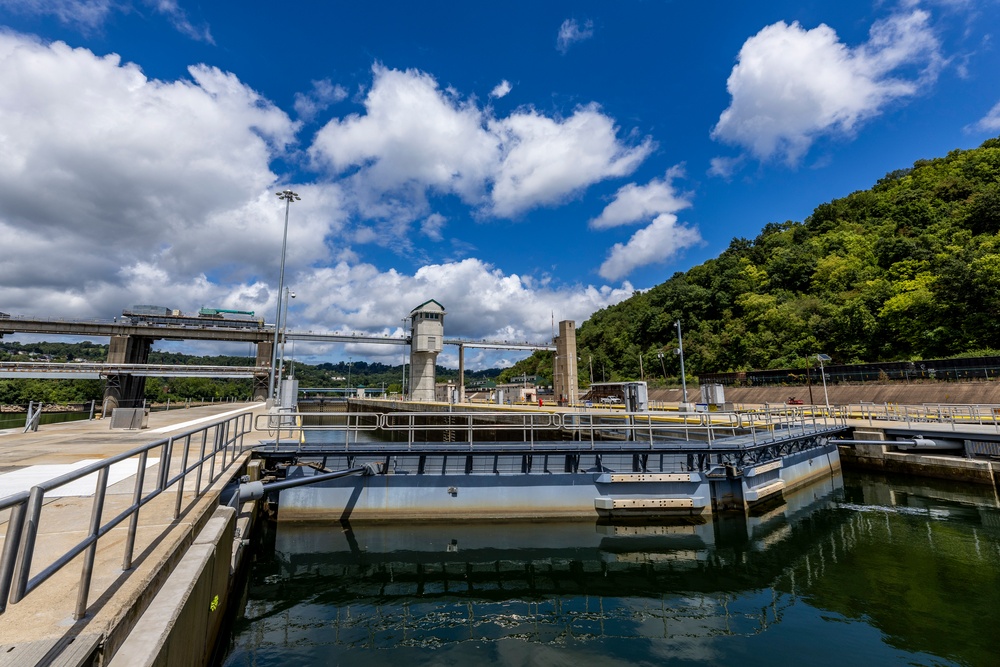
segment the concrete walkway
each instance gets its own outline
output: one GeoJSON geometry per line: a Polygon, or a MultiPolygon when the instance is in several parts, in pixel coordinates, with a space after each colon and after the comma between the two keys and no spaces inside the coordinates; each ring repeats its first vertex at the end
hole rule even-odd
{"type": "MultiPolygon", "coordinates": [[[[117,646],[216,507],[221,489],[246,457],[239,457],[201,498],[185,488],[181,518],[173,520],[176,493],[164,493],[143,507],[135,543],[133,567],[127,572],[121,571],[127,521],[99,539],[86,617],[75,621],[73,617],[84,556],[78,556],[50,579],[0,615],[0,666],[75,665],[86,659],[99,644],[117,646]]],[[[0,431],[0,497],[30,486],[39,472],[57,469],[36,466],[60,466],[61,470],[47,479],[92,460],[101,460],[157,440],[197,428],[241,411],[265,412],[263,404],[221,404],[149,414],[149,427],[141,430],[109,430],[110,420],[72,422],[41,426],[37,432],[0,431]]],[[[33,576],[86,536],[90,519],[94,484],[70,491],[81,495],[54,494],[46,496],[32,569],[33,576]]],[[[103,515],[105,522],[131,504],[136,471],[134,464],[109,485],[103,515]]],[[[154,488],[158,463],[150,459],[143,486],[154,488]]],[[[0,512],[0,553],[5,541],[9,511],[0,512]]],[[[254,444],[258,439],[253,432],[245,436],[245,445],[254,444]]]]}

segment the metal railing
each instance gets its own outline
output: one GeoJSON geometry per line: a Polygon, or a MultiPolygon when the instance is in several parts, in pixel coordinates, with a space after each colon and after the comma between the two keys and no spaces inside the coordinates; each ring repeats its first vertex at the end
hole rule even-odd
{"type": "Polygon", "coordinates": [[[677,439],[706,443],[710,446],[723,440],[740,447],[760,445],[828,430],[846,428],[846,420],[843,416],[831,413],[809,412],[804,410],[780,408],[751,410],[736,412],[679,412],[673,415],[650,412],[621,412],[610,415],[603,413],[563,413],[563,424],[565,428],[576,432],[580,440],[589,439],[592,445],[609,431],[622,433],[632,440],[646,442],[652,447],[658,440],[677,439]]]}
{"type": "MultiPolygon", "coordinates": [[[[127,571],[132,568],[140,509],[169,490],[175,490],[173,520],[180,518],[185,487],[190,477],[194,474],[194,501],[206,493],[244,449],[243,438],[252,428],[252,414],[245,413],[139,447],[71,472],[0,500],[0,512],[10,511],[3,551],[0,555],[0,615],[4,612],[8,603],[15,605],[82,553],[84,560],[73,617],[78,620],[86,615],[99,539],[127,520],[128,524],[121,570],[127,571]],[[85,537],[31,575],[37,550],[36,546],[46,495],[67,484],[96,473],[97,477],[91,508],[91,516],[85,537]],[[131,503],[112,518],[103,521],[105,501],[108,495],[110,469],[115,463],[136,460],[135,478],[131,503]],[[152,489],[143,490],[150,453],[159,454],[155,483],[152,489]]],[[[56,509],[45,516],[55,515],[56,509]]]]}
{"type": "Polygon", "coordinates": [[[346,449],[358,444],[358,433],[382,431],[398,446],[413,449],[441,443],[428,435],[448,433],[454,438],[445,442],[474,446],[497,441],[491,436],[498,431],[518,434],[517,438],[530,448],[539,443],[566,442],[565,434],[579,446],[588,440],[592,449],[599,441],[620,440],[661,444],[672,439],[693,440],[710,444],[727,439],[737,446],[753,446],[846,427],[846,416],[832,412],[782,407],[739,412],[685,413],[667,414],[651,412],[593,412],[499,411],[367,413],[292,412],[257,416],[255,428],[276,435],[274,447],[278,447],[285,432],[292,442],[304,443],[308,431],[337,431],[346,433],[343,445],[346,449]],[[488,434],[489,440],[476,440],[483,434],[488,434]],[[395,435],[404,435],[406,440],[396,441],[395,435]]]}
{"type": "MultiPolygon", "coordinates": [[[[871,425],[891,425],[895,427],[918,428],[931,424],[950,425],[952,431],[958,431],[964,426],[988,426],[1000,433],[1000,405],[990,404],[938,404],[904,405],[888,403],[859,403],[835,406],[831,406],[829,413],[847,419],[867,421],[871,425]]],[[[824,406],[806,406],[805,411],[828,412],[824,406]]]]}

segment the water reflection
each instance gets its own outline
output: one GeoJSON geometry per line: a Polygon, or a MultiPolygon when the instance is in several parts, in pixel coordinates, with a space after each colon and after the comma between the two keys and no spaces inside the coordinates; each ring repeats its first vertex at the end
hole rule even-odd
{"type": "Polygon", "coordinates": [[[995,494],[871,477],[832,478],[787,497],[783,504],[754,517],[670,525],[596,525],[592,523],[491,523],[276,525],[251,575],[244,615],[238,621],[226,665],[385,663],[405,660],[421,664],[480,662],[499,664],[708,663],[712,662],[841,664],[849,659],[920,664],[989,664],[993,654],[992,621],[1000,611],[1000,523],[995,494]]]}

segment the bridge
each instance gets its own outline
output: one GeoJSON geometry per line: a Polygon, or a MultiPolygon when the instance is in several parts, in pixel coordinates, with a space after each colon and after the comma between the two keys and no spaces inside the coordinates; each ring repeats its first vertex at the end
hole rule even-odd
{"type": "Polygon", "coordinates": [[[0,362],[0,378],[99,379],[106,379],[113,376],[128,375],[146,377],[192,377],[215,378],[254,378],[262,373],[257,367],[237,366],[146,364],[125,364],[77,362],[68,363],[48,362],[0,362]]]}
{"type": "MultiPolygon", "coordinates": [[[[0,339],[6,334],[33,334],[88,337],[108,337],[110,341],[107,363],[0,363],[0,378],[38,378],[107,379],[104,402],[105,414],[122,404],[138,405],[144,394],[146,377],[207,377],[254,378],[254,399],[267,399],[268,381],[273,371],[271,363],[274,346],[290,341],[350,344],[411,346],[411,370],[415,373],[410,386],[432,389],[425,400],[433,399],[434,363],[414,364],[414,344],[418,337],[412,335],[394,336],[348,332],[278,331],[273,324],[261,322],[259,326],[248,326],[246,321],[187,317],[160,316],[146,320],[134,317],[111,320],[83,320],[12,316],[5,314],[0,318],[0,339]],[[217,367],[152,365],[147,363],[152,345],[155,340],[207,340],[256,344],[256,361],[253,367],[217,367]]],[[[464,385],[464,349],[469,348],[519,351],[556,350],[555,344],[537,344],[526,341],[498,341],[455,338],[449,339],[440,336],[440,344],[458,347],[460,385],[464,385]]],[[[421,325],[416,310],[410,314],[416,328],[421,325]]],[[[443,307],[437,321],[443,330],[443,307]]],[[[422,305],[437,303],[431,300],[422,305]]]]}

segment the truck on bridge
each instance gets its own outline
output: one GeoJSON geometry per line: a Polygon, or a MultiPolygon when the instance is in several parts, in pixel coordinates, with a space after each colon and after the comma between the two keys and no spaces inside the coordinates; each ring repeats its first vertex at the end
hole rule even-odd
{"type": "Polygon", "coordinates": [[[242,328],[261,329],[265,328],[264,318],[253,318],[254,312],[248,311],[202,308],[197,316],[184,315],[181,311],[160,306],[144,305],[136,305],[122,311],[123,320],[128,321],[134,325],[163,326],[208,327],[242,328]],[[226,317],[225,314],[249,316],[250,317],[226,317]]]}

